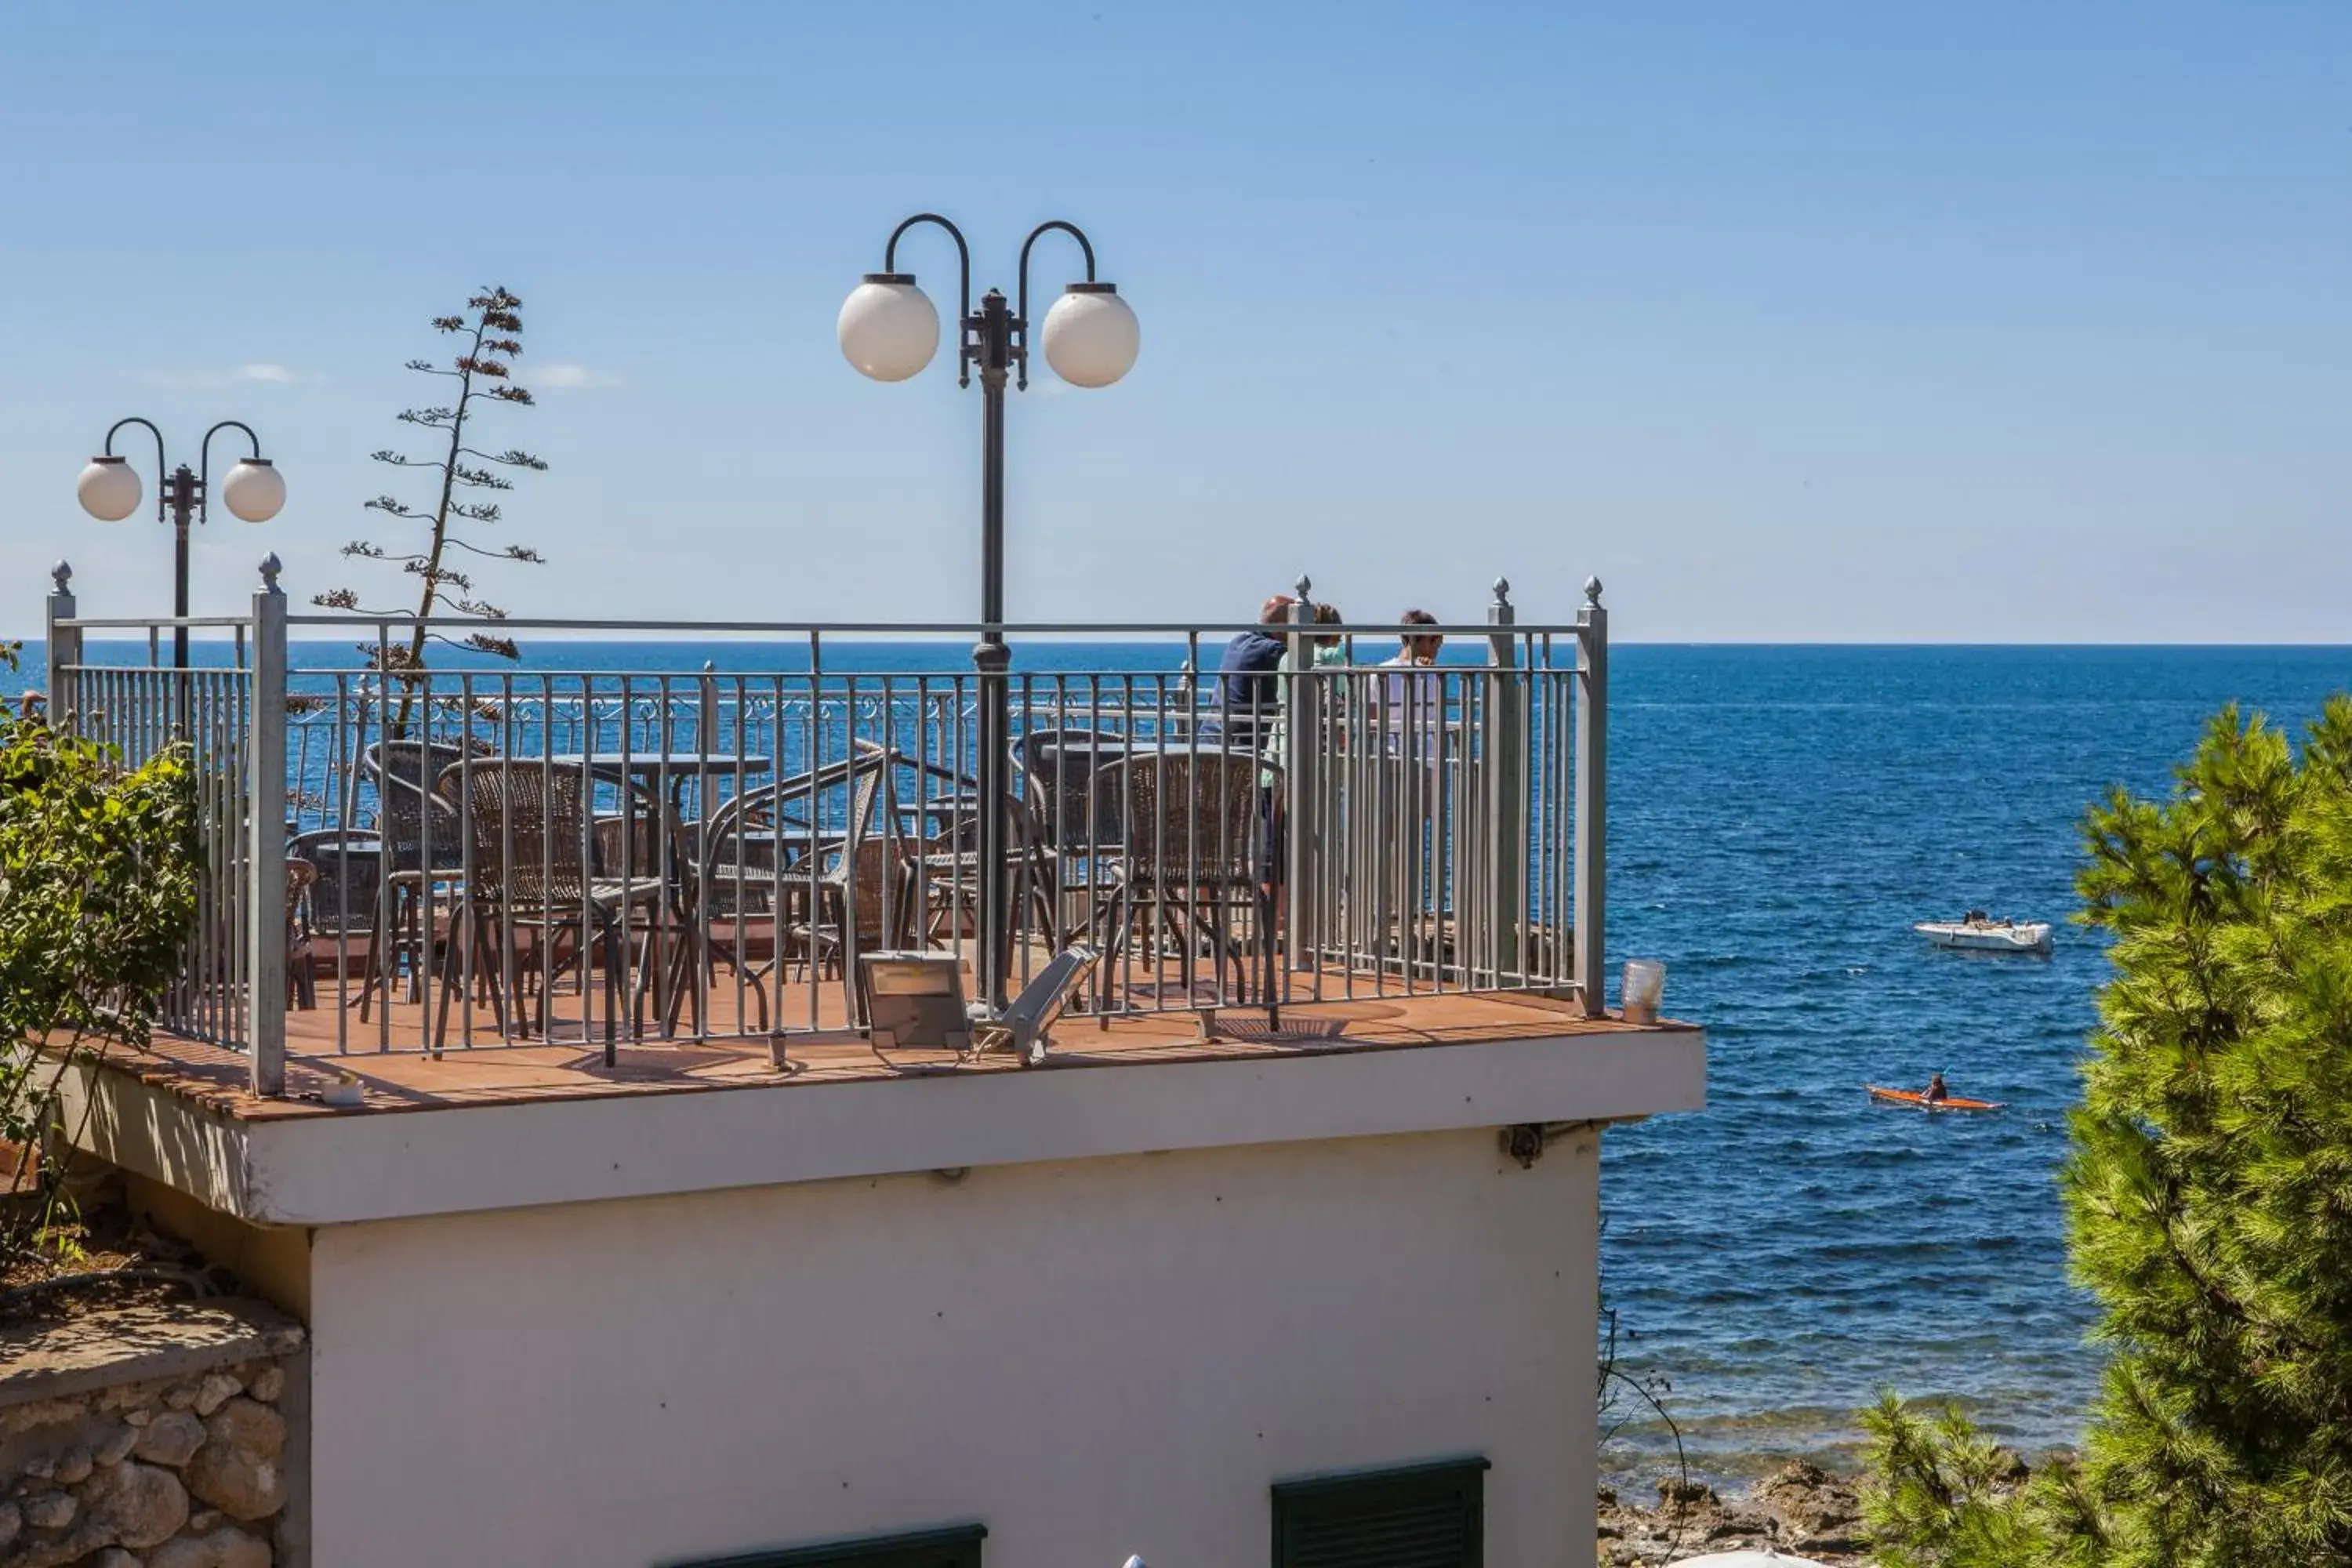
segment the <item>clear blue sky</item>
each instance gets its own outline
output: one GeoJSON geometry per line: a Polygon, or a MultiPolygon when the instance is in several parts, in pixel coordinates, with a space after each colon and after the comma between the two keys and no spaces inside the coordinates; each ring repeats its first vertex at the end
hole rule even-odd
{"type": "MultiPolygon", "coordinates": [[[[1235,617],[1303,570],[1360,619],[1415,605],[1471,619],[1499,571],[1530,614],[1567,615],[1588,572],[1606,579],[1620,636],[1648,639],[2352,640],[2352,4],[1758,4],[1450,5],[43,5],[19,0],[0,23],[0,629],[34,630],[47,563],[69,555],[91,614],[167,604],[165,531],[83,519],[71,484],[111,418],[142,412],[183,443],[219,416],[254,422],[291,491],[275,524],[212,523],[196,557],[198,608],[228,608],[273,548],[297,596],[348,580],[383,601],[407,584],[335,558],[345,539],[384,530],[359,503],[398,477],[366,461],[432,386],[398,367],[445,346],[424,323],[492,280],[521,293],[541,404],[483,432],[542,452],[554,469],[509,498],[505,536],[541,547],[551,564],[485,571],[484,587],[520,614],[967,617],[975,602],[978,401],[942,364],[896,387],[865,382],[834,345],[835,312],[900,216],[935,206],[967,226],[980,285],[1010,282],[1020,237],[1044,217],[1076,219],[1142,319],[1142,358],[1124,384],[1081,394],[1041,377],[1011,410],[1009,604],[1015,617],[1235,617]]],[[[952,295],[951,251],[926,237],[908,255],[937,300],[952,295]]],[[[1076,258],[1040,244],[1048,299],[1076,258]]]]}

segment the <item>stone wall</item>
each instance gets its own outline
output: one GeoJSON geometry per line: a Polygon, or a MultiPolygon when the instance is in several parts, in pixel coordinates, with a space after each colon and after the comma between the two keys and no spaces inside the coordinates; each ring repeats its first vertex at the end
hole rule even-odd
{"type": "Polygon", "coordinates": [[[260,1303],[229,1302],[124,1309],[0,1332],[0,1568],[286,1568],[306,1564],[307,1365],[302,1328],[260,1303]]]}

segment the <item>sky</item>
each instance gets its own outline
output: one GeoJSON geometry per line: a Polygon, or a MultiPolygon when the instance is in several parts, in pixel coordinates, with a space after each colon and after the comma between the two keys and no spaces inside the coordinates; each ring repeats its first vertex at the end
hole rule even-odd
{"type": "MultiPolygon", "coordinates": [[[[520,616],[961,620],[977,615],[980,405],[944,356],[911,383],[868,383],[838,353],[835,315],[899,217],[931,208],[964,226],[980,289],[1012,285],[1022,237],[1048,217],[1077,222],[1141,321],[1141,357],[1119,384],[1078,391],[1041,370],[1008,412],[1008,611],[1014,620],[1237,620],[1303,574],[1356,620],[1391,621],[1407,605],[1475,621],[1500,574],[1528,619],[1567,619],[1597,574],[1622,639],[1675,641],[2352,641],[2352,4],[13,4],[0,21],[0,633],[36,633],[49,563],[69,558],[86,615],[168,609],[168,531],[86,519],[72,482],[116,417],[154,418],[180,461],[215,419],[248,421],[288,481],[286,510],[262,528],[216,514],[195,546],[194,608],[236,608],[271,550],[295,598],[349,584],[373,605],[414,598],[397,569],[338,557],[347,540],[400,538],[364,499],[422,488],[368,454],[423,448],[394,416],[438,394],[402,363],[448,350],[426,323],[494,282],[523,297],[530,410],[494,410],[483,443],[541,453],[491,541],[536,546],[548,564],[484,567],[479,588],[520,616]]],[[[953,247],[919,232],[900,258],[952,310],[953,247]]],[[[1032,266],[1043,299],[1078,273],[1075,249],[1048,237],[1032,266]]]]}

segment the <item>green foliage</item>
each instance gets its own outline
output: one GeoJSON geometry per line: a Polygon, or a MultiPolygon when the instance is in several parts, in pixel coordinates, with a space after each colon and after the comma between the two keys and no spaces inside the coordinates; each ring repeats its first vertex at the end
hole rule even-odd
{"type": "Polygon", "coordinates": [[[1935,1424],[1891,1401],[1871,1415],[1875,1477],[1867,1516],[1887,1563],[1973,1568],[2053,1563],[2126,1568],[2352,1564],[2352,700],[2336,698],[2311,728],[2300,756],[2278,731],[2225,710],[2161,804],[2115,794],[2088,816],[2082,921],[2112,932],[2114,977],[2104,989],[2063,1182],[2075,1276],[2096,1296],[2113,1361],[2084,1439],[2081,1469],[2054,1468],[2012,1494],[1975,1487],[1968,1465],[1977,1439],[1963,1422],[1935,1424]]]}
{"type": "MultiPolygon", "coordinates": [[[[200,849],[194,788],[184,753],[168,750],[137,769],[125,769],[112,750],[74,737],[0,702],[0,1138],[25,1148],[38,1143],[66,1058],[36,1054],[26,1043],[47,1040],[78,1052],[89,1042],[144,1043],[195,914],[200,849]]],[[[11,1228],[0,1234],[0,1250],[21,1246],[26,1238],[11,1228]]],[[[14,667],[14,649],[0,649],[0,659],[14,667]]]]}
{"type": "Polygon", "coordinates": [[[1891,1392],[1862,1416],[1869,1440],[1862,1500],[1864,1522],[1875,1541],[1879,1568],[2025,1568],[2031,1564],[2083,1565],[2103,1563],[2104,1521],[2084,1491],[2081,1473],[2071,1461],[2057,1461],[2028,1478],[2015,1456],[1984,1437],[1955,1405],[1907,1405],[1891,1392]]]}

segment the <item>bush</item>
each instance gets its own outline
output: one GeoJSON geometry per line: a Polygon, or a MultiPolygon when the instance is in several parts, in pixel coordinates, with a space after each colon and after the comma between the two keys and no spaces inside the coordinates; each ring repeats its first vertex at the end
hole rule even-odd
{"type": "MultiPolygon", "coordinates": [[[[168,749],[138,768],[126,768],[112,749],[81,740],[0,701],[0,1137],[19,1152],[6,1177],[17,1177],[54,1119],[58,1088],[70,1062],[92,1057],[110,1042],[144,1045],[195,915],[200,848],[193,783],[184,752],[168,749]],[[37,1041],[51,1045],[47,1056],[30,1048],[37,1041]]],[[[45,1206],[0,1226],[0,1267],[17,1264],[55,1210],[45,1206]]],[[[0,666],[15,667],[15,647],[0,647],[0,666]]]]}

